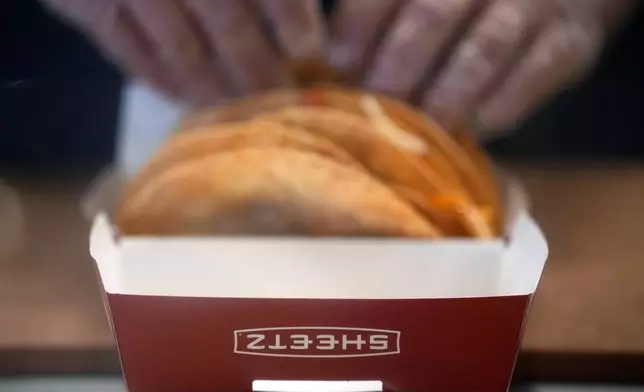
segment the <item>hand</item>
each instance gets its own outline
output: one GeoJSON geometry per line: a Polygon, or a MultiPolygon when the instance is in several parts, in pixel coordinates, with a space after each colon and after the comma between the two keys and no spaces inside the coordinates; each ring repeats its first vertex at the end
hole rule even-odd
{"type": "Polygon", "coordinates": [[[317,0],[50,0],[43,0],[46,5],[86,33],[106,54],[131,76],[142,78],[168,94],[195,104],[211,104],[219,100],[263,89],[290,85],[293,81],[288,65],[288,60],[323,56],[324,35],[317,0]]]}
{"type": "Polygon", "coordinates": [[[617,18],[612,16],[624,14],[632,0],[414,0],[406,2],[398,0],[343,0],[334,19],[330,38],[329,61],[333,66],[355,75],[364,75],[360,82],[366,87],[392,94],[420,105],[447,128],[458,126],[465,121],[475,120],[485,129],[501,129],[514,125],[568,83],[583,75],[599,54],[607,28],[615,24],[617,18]]]}

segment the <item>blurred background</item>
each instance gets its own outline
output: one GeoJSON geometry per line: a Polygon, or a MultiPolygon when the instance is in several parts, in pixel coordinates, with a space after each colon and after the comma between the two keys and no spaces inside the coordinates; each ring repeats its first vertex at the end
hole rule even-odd
{"type": "MultiPolygon", "coordinates": [[[[87,224],[79,214],[78,201],[92,177],[114,159],[122,77],[77,34],[44,13],[35,0],[4,0],[0,17],[0,175],[18,194],[4,190],[0,182],[0,391],[18,391],[15,376],[84,377],[74,385],[83,390],[119,390],[119,367],[87,248],[87,224]],[[82,384],[94,376],[109,377],[97,384],[82,384]]],[[[517,370],[517,385],[535,381],[544,382],[621,384],[644,384],[644,167],[644,20],[640,13],[608,47],[598,68],[584,84],[562,95],[521,126],[511,137],[493,141],[486,148],[522,178],[533,198],[536,216],[550,241],[551,255],[531,316],[517,370]]],[[[53,383],[32,381],[29,388],[40,390],[53,383]]]]}

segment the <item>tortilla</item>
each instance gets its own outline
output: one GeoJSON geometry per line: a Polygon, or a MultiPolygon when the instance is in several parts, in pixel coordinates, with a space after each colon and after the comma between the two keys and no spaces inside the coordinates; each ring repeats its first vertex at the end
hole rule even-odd
{"type": "MultiPolygon", "coordinates": [[[[335,88],[330,86],[325,86],[296,90],[275,90],[232,102],[222,107],[199,112],[192,115],[183,123],[181,128],[185,130],[216,122],[245,121],[275,110],[295,106],[308,106],[332,108],[370,120],[370,116],[366,113],[363,98],[368,94],[355,90],[335,88]]],[[[399,127],[400,131],[409,133],[406,138],[416,137],[421,140],[429,141],[428,145],[432,147],[429,151],[423,151],[424,158],[433,169],[446,181],[454,186],[463,189],[467,186],[458,170],[450,165],[450,154],[445,154],[444,149],[451,150],[452,160],[457,162],[468,156],[452,151],[459,148],[450,139],[441,128],[423,118],[419,119],[416,111],[397,101],[369,93],[382,107],[386,115],[399,127]],[[437,146],[435,139],[439,142],[437,146]]]]}
{"type": "Polygon", "coordinates": [[[493,228],[495,235],[501,235],[504,228],[505,214],[503,207],[502,195],[498,190],[500,187],[492,163],[481,149],[477,145],[470,134],[465,129],[460,129],[453,132],[454,139],[472,159],[478,169],[478,173],[480,185],[480,189],[482,193],[480,201],[488,204],[483,207],[488,209],[489,213],[488,221],[493,228]]]}
{"type": "MultiPolygon", "coordinates": [[[[247,149],[262,148],[284,148],[314,155],[363,174],[387,187],[427,222],[437,225],[445,236],[489,238],[500,235],[504,222],[502,203],[491,162],[465,131],[449,133],[422,113],[405,103],[376,94],[325,85],[314,86],[317,78],[313,78],[308,88],[297,90],[277,90],[234,101],[222,107],[200,111],[189,116],[179,127],[179,133],[153,159],[138,178],[126,188],[125,199],[138,192],[160,174],[186,162],[247,149]]],[[[306,73],[324,73],[328,70],[314,68],[306,73]]],[[[311,64],[300,64],[304,69],[311,64]]]]}
{"type": "Polygon", "coordinates": [[[473,141],[466,132],[460,131],[451,134],[447,132],[429,117],[405,103],[379,94],[347,89],[325,87],[306,89],[300,101],[305,104],[335,107],[340,107],[346,111],[367,117],[365,111],[364,98],[369,95],[376,98],[388,117],[400,128],[426,140],[434,148],[431,154],[425,154],[425,159],[439,174],[452,183],[467,189],[470,196],[477,205],[491,209],[496,228],[502,225],[503,213],[497,184],[489,160],[473,141]]]}
{"type": "Polygon", "coordinates": [[[358,162],[346,151],[331,141],[296,127],[280,124],[276,122],[256,120],[248,123],[212,124],[203,126],[190,132],[176,134],[171,138],[155,153],[135,179],[128,184],[124,192],[125,199],[148,182],[154,176],[172,166],[187,160],[205,157],[212,154],[239,149],[258,147],[286,147],[301,150],[311,151],[334,160],[341,164],[360,166],[358,162]]]}
{"type": "Polygon", "coordinates": [[[261,119],[298,127],[325,138],[337,145],[341,146],[372,173],[385,180],[407,184],[411,187],[432,194],[449,190],[449,186],[427,165],[415,155],[396,146],[371,131],[368,123],[359,117],[337,109],[306,107],[291,107],[266,114],[261,119]]]}
{"type": "Polygon", "coordinates": [[[124,235],[274,235],[350,237],[356,236],[438,238],[440,231],[388,187],[358,168],[344,165],[315,153],[287,148],[251,148],[215,154],[174,164],[156,176],[131,196],[123,199],[117,210],[116,224],[124,235]]]}
{"type": "Polygon", "coordinates": [[[497,235],[493,227],[490,223],[489,211],[486,209],[482,209],[475,205],[462,194],[443,194],[433,198],[429,199],[424,195],[416,190],[394,184],[390,187],[402,197],[418,209],[422,211],[436,223],[444,234],[455,237],[474,237],[482,239],[489,239],[493,238],[497,235]]]}
{"type": "Polygon", "coordinates": [[[179,127],[179,131],[188,131],[192,129],[223,122],[239,122],[249,120],[261,113],[278,109],[298,104],[300,100],[300,93],[296,90],[275,90],[270,92],[251,96],[243,99],[234,100],[224,105],[214,108],[198,110],[189,114],[181,123],[179,127]]]}
{"type": "Polygon", "coordinates": [[[446,235],[457,236],[473,236],[489,237],[489,231],[480,227],[477,207],[469,198],[464,190],[455,187],[446,181],[420,155],[386,139],[373,131],[372,124],[356,115],[332,108],[307,106],[286,108],[259,118],[297,126],[324,137],[343,147],[367,169],[377,177],[398,190],[407,189],[411,191],[400,194],[440,227],[446,235]],[[459,204],[447,205],[443,202],[438,208],[434,200],[445,200],[447,195],[451,195],[451,199],[459,199],[459,204]],[[467,215],[461,212],[467,210],[467,215]]]}

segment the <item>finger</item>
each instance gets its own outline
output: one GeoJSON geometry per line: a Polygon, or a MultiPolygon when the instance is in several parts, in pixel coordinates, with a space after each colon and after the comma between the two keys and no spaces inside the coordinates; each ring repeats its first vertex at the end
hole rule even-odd
{"type": "Polygon", "coordinates": [[[521,59],[507,79],[497,88],[490,93],[490,98],[486,100],[477,112],[479,121],[485,128],[498,130],[513,125],[535,109],[548,98],[559,91],[565,84],[583,75],[587,71],[598,56],[602,41],[600,29],[587,27],[568,23],[559,23],[550,26],[542,32],[526,56],[521,59]]]}
{"type": "Polygon", "coordinates": [[[322,56],[326,37],[326,33],[317,0],[259,0],[259,7],[265,13],[278,40],[282,51],[289,59],[310,58],[318,58],[322,56]]]}
{"type": "Polygon", "coordinates": [[[290,84],[290,80],[284,63],[272,49],[269,41],[261,29],[258,17],[252,13],[252,8],[248,1],[244,0],[215,1],[211,0],[189,0],[189,5],[195,14],[201,17],[202,26],[209,40],[216,49],[220,60],[241,94],[290,84]]]}
{"type": "Polygon", "coordinates": [[[388,93],[401,98],[408,98],[413,89],[422,81],[428,70],[435,66],[441,51],[449,41],[461,23],[476,4],[476,0],[415,0],[403,8],[391,30],[388,34],[374,61],[373,67],[370,72],[365,83],[370,88],[388,93]]]}
{"type": "Polygon", "coordinates": [[[100,48],[102,52],[120,68],[130,76],[144,79],[154,87],[176,98],[180,95],[178,85],[170,76],[155,56],[149,43],[145,39],[141,31],[137,28],[128,11],[120,7],[113,1],[61,0],[49,0],[45,3],[56,12],[88,34],[90,39],[100,48]]]}
{"type": "Polygon", "coordinates": [[[436,79],[424,98],[423,107],[442,125],[448,129],[462,121],[467,116],[484,93],[520,50],[528,35],[531,25],[529,14],[531,16],[530,1],[501,0],[492,4],[481,16],[479,20],[457,48],[450,59],[436,79]]]}
{"type": "Polygon", "coordinates": [[[191,101],[202,103],[215,101],[228,93],[224,80],[217,72],[203,42],[185,9],[180,7],[180,3],[175,0],[135,0],[126,3],[154,46],[156,55],[176,77],[187,95],[191,101]]]}
{"type": "Polygon", "coordinates": [[[333,16],[328,55],[328,61],[331,66],[353,75],[359,75],[368,59],[378,44],[381,37],[380,32],[384,31],[392,17],[405,1],[399,0],[340,0],[337,11],[333,16]]]}

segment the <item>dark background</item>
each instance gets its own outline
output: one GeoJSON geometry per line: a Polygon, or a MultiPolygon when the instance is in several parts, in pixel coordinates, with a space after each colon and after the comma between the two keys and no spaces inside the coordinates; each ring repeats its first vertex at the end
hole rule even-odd
{"type": "MultiPolygon", "coordinates": [[[[122,80],[119,74],[98,56],[83,38],[44,13],[35,0],[4,0],[0,6],[0,47],[3,53],[0,62],[0,169],[20,169],[95,170],[110,162],[114,154],[115,130],[122,80]]],[[[580,87],[561,95],[519,129],[512,137],[490,143],[489,148],[499,158],[518,160],[560,161],[565,160],[630,160],[644,158],[644,64],[643,55],[644,21],[641,13],[608,47],[599,66],[590,79],[580,87]]]]}

